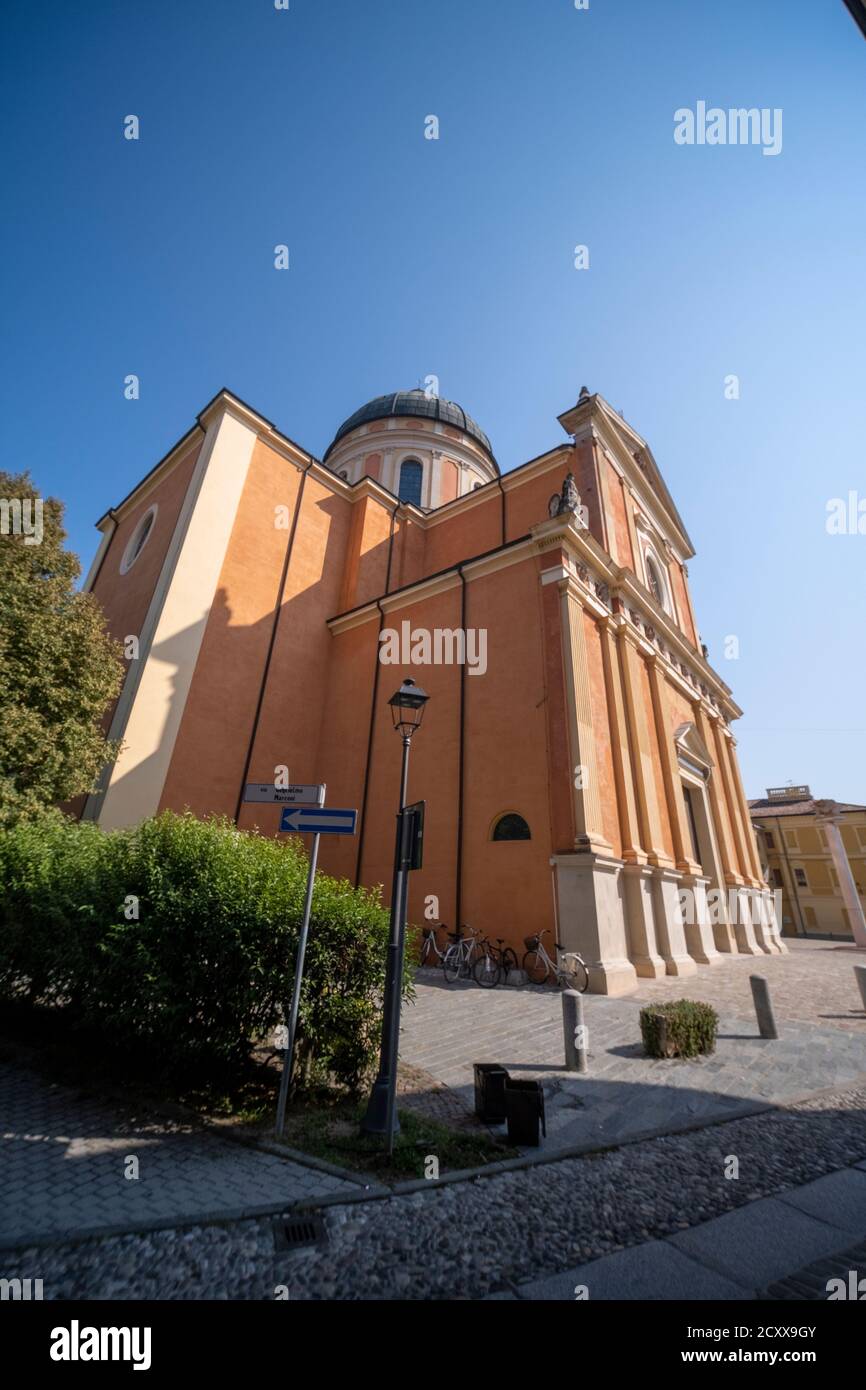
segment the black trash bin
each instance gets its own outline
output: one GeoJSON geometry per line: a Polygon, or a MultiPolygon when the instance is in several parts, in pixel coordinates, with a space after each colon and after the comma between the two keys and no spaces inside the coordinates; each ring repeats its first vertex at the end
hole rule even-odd
{"type": "Polygon", "coordinates": [[[506,1120],[505,1087],[509,1080],[509,1072],[499,1064],[477,1063],[474,1066],[475,1112],[478,1117],[489,1123],[502,1123],[506,1120]]]}
{"type": "Polygon", "coordinates": [[[540,1146],[539,1123],[546,1138],[546,1126],[542,1083],[534,1080],[520,1080],[509,1078],[505,1085],[505,1103],[509,1142],[517,1145],[540,1146]]]}

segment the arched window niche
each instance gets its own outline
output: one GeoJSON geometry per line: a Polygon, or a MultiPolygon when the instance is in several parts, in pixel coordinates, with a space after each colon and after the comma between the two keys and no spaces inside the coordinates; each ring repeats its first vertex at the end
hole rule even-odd
{"type": "Polygon", "coordinates": [[[661,560],[653,547],[647,545],[644,550],[644,563],[647,587],[658,604],[669,616],[673,616],[673,609],[667,568],[661,560]]]}
{"type": "Polygon", "coordinates": [[[508,841],[531,840],[531,831],[528,823],[520,814],[513,812],[506,812],[496,818],[493,824],[490,837],[492,841],[508,841]]]}
{"type": "Polygon", "coordinates": [[[421,505],[423,474],[423,466],[419,460],[412,458],[404,459],[400,466],[398,489],[398,496],[401,501],[411,503],[420,509],[421,505]]]}

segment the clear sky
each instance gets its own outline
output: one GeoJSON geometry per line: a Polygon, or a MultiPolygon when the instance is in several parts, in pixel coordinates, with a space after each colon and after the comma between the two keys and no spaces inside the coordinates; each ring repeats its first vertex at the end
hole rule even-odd
{"type": "Polygon", "coordinates": [[[286,12],[268,0],[4,0],[1,102],[4,137],[2,462],[66,501],[70,540],[87,567],[98,541],[93,526],[186,430],[217,389],[226,385],[309,450],[321,455],[341,420],[373,395],[417,385],[429,373],[481,423],[506,471],[563,439],[557,419],[584,383],[607,398],[649,442],[698,551],[689,569],[699,623],[713,662],[746,712],[736,729],[748,795],[791,779],[835,799],[866,802],[866,534],[828,535],[827,503],[833,497],[866,499],[864,352],[866,313],[866,43],[840,0],[592,0],[585,12],[566,0],[292,0],[286,12]],[[676,145],[674,111],[698,105],[782,109],[782,152],[766,156],[759,145],[676,145]],[[290,246],[290,270],[274,270],[274,245],[290,246]],[[140,376],[140,400],[124,400],[126,374],[140,376]],[[124,117],[140,117],[140,140],[123,139],[124,117]],[[574,269],[575,245],[589,246],[589,270],[574,269]],[[424,139],[426,116],[439,117],[439,140],[424,139]],[[725,399],[726,376],[739,377],[739,400],[725,399]],[[738,637],[739,658],[724,658],[725,637],[738,637]]]}

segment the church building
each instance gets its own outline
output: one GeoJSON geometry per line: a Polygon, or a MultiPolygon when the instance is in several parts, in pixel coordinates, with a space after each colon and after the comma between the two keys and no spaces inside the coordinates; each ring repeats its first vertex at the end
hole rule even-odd
{"type": "Polygon", "coordinates": [[[243,801],[245,784],[271,781],[285,767],[293,783],[326,783],[328,805],[358,808],[357,835],[323,837],[319,865],[330,874],[390,891],[401,752],[387,700],[410,675],[431,697],[412,745],[408,798],[426,801],[423,867],[410,875],[409,922],[465,923],[522,951],[522,938],[542,929],[586,958],[593,991],[619,995],[635,988],[638,976],[688,975],[721,963],[726,954],[784,951],[759,858],[731,727],[742,712],[702,651],[688,586],[692,543],[646,442],[601,397],[586,390],[559,418],[564,437],[553,448],[502,475],[486,433],[458,405],[417,389],[371,400],[343,423],[320,461],[226,389],[207,405],[192,428],[127,497],[97,522],[103,537],[86,583],[105,611],[110,631],[133,653],[109,731],[124,747],[81,812],[107,829],[128,826],[165,808],[232,817],[241,828],[277,834],[281,807],[243,801]]]}

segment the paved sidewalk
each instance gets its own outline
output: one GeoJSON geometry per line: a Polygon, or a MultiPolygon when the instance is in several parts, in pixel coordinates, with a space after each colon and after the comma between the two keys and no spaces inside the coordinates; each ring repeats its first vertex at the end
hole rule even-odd
{"type": "Polygon", "coordinates": [[[813,939],[785,938],[788,951],[785,955],[723,957],[721,965],[700,968],[697,974],[684,979],[667,976],[657,980],[641,980],[635,994],[627,997],[646,1003],[685,997],[709,1002],[723,1015],[755,1020],[749,979],[750,974],[760,974],[768,980],[776,1018],[780,1022],[803,1023],[866,1034],[866,1015],[855,978],[854,967],[866,963],[866,952],[844,943],[813,939]]]}
{"type": "Polygon", "coordinates": [[[780,1193],[778,1197],[758,1200],[720,1217],[662,1239],[637,1245],[554,1275],[517,1285],[516,1291],[490,1295],[495,1300],[574,1301],[577,1297],[599,1300],[743,1300],[756,1298],[827,1298],[827,1279],[845,1277],[852,1267],[860,1278],[866,1274],[866,1264],[861,1260],[859,1270],[848,1262],[866,1253],[850,1248],[866,1239],[866,1162],[780,1193]]]}
{"type": "Polygon", "coordinates": [[[195,1126],[121,1112],[102,1101],[45,1081],[34,1073],[3,1062],[0,1073],[0,1249],[86,1235],[148,1230],[183,1222],[237,1218],[275,1210],[297,1200],[342,1192],[357,1193],[358,1185],[295,1162],[251,1148],[195,1126]],[[138,1160],[138,1179],[127,1177],[130,1156],[138,1160]]]}
{"type": "MultiPolygon", "coordinates": [[[[640,998],[583,997],[589,1044],[589,1074],[579,1075],[565,1071],[560,992],[543,987],[486,991],[463,981],[448,987],[438,970],[420,970],[416,979],[416,1004],[403,1008],[400,1059],[423,1069],[453,1089],[467,1106],[473,1106],[473,1062],[498,1062],[521,1077],[540,1079],[544,1085],[548,1132],[539,1156],[560,1150],[598,1147],[745,1115],[770,1105],[781,1105],[823,1089],[856,1084],[866,1077],[866,1019],[861,1010],[854,1029],[804,1021],[779,1021],[779,1040],[761,1040],[754,1019],[722,1014],[716,1053],[689,1061],[663,1061],[644,1057],[639,1025],[640,998]]],[[[711,973],[737,968],[740,962],[729,962],[711,973]]],[[[747,972],[740,978],[748,990],[747,972]]]]}

